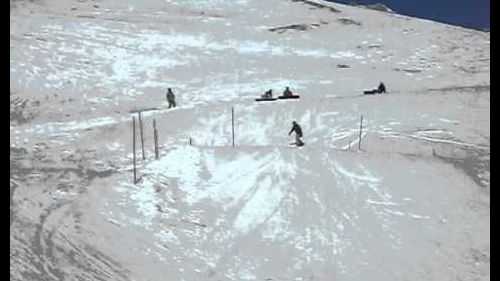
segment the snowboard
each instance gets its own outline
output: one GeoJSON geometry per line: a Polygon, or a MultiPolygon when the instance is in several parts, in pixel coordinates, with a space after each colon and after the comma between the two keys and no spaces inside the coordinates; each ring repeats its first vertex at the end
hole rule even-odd
{"type": "Polygon", "coordinates": [[[301,97],[298,95],[293,95],[291,96],[278,96],[278,99],[297,99],[301,97]]]}
{"type": "Polygon", "coordinates": [[[278,99],[276,98],[256,98],[255,101],[275,101],[278,99]]]}
{"type": "Polygon", "coordinates": [[[299,144],[295,143],[297,142],[293,142],[289,144],[291,145],[289,146],[294,147],[301,147],[305,145],[305,143],[303,142],[299,144]]]}

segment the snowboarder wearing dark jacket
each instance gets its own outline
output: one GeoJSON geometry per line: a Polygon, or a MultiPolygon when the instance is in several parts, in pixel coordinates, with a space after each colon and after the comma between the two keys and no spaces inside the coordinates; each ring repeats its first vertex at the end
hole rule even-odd
{"type": "Polygon", "coordinates": [[[386,93],[386,89],[384,84],[381,82],[380,83],[377,90],[378,90],[378,93],[386,93]]]}
{"type": "Polygon", "coordinates": [[[292,132],[295,132],[295,144],[298,146],[304,145],[301,139],[302,135],[303,137],[302,129],[299,124],[295,121],[293,121],[292,124],[293,125],[288,135],[291,135],[292,132]]]}
{"type": "Polygon", "coordinates": [[[268,99],[272,99],[272,89],[270,89],[263,94],[265,95],[262,95],[262,98],[268,99]]]}
{"type": "Polygon", "coordinates": [[[168,108],[174,107],[174,108],[176,107],[175,96],[171,89],[172,88],[168,88],[167,92],[166,97],[168,104],[168,108]]]}
{"type": "Polygon", "coordinates": [[[286,87],[286,88],[283,93],[284,98],[285,97],[289,97],[293,96],[293,94],[289,88],[290,87],[286,87]]]}

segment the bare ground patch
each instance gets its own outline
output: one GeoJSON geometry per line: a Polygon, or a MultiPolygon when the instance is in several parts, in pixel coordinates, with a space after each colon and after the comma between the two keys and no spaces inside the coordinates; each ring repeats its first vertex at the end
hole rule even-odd
{"type": "Polygon", "coordinates": [[[294,24],[283,26],[275,27],[267,29],[272,32],[282,33],[288,31],[306,31],[312,29],[314,29],[320,27],[320,24],[316,23],[312,23],[314,24],[294,24]]]}
{"type": "Polygon", "coordinates": [[[356,21],[348,18],[343,18],[336,20],[344,25],[353,25],[360,26],[362,25],[360,21],[356,21]]]}
{"type": "Polygon", "coordinates": [[[437,91],[446,92],[450,91],[461,92],[489,92],[490,90],[490,85],[473,85],[469,86],[463,86],[436,88],[432,88],[427,91],[437,91]]]}
{"type": "Polygon", "coordinates": [[[10,123],[21,124],[29,122],[35,119],[39,113],[40,101],[30,101],[29,99],[25,99],[17,97],[10,100],[10,123]]]}
{"type": "Polygon", "coordinates": [[[312,8],[321,9],[327,9],[332,12],[335,13],[340,13],[341,11],[337,9],[327,5],[320,3],[308,0],[290,0],[293,2],[300,2],[307,5],[311,6],[312,8]]]}
{"type": "Polygon", "coordinates": [[[95,159],[89,159],[90,154],[83,151],[75,151],[75,157],[67,158],[52,154],[51,148],[42,142],[32,147],[24,148],[10,147],[10,169],[11,185],[10,189],[11,259],[11,269],[14,269],[15,275],[11,276],[11,280],[127,280],[125,270],[113,260],[76,237],[67,236],[63,233],[80,233],[81,208],[78,203],[85,194],[88,187],[94,179],[108,177],[116,171],[110,166],[105,169],[100,169],[89,163],[95,159]],[[74,272],[82,273],[75,276],[74,272]]]}

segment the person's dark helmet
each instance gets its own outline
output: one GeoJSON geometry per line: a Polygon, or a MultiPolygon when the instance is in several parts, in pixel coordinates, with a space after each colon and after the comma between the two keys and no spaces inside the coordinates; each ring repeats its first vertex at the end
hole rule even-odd
{"type": "Polygon", "coordinates": [[[298,123],[295,121],[293,121],[292,124],[295,125],[298,123]]]}

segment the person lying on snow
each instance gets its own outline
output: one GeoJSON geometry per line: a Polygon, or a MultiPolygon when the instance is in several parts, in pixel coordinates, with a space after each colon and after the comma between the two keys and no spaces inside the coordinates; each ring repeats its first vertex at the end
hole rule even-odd
{"type": "Polygon", "coordinates": [[[292,132],[295,132],[295,143],[297,146],[301,146],[304,144],[301,138],[303,135],[302,130],[299,124],[295,121],[292,122],[292,127],[288,135],[291,135],[292,132]]]}
{"type": "Polygon", "coordinates": [[[286,88],[283,93],[284,98],[285,97],[289,97],[293,96],[293,94],[290,90],[289,87],[286,87],[286,88]]]}
{"type": "Polygon", "coordinates": [[[364,91],[364,94],[371,94],[382,93],[386,93],[386,88],[384,84],[382,83],[384,82],[380,82],[379,86],[378,87],[378,88],[370,90],[364,91]]]}

